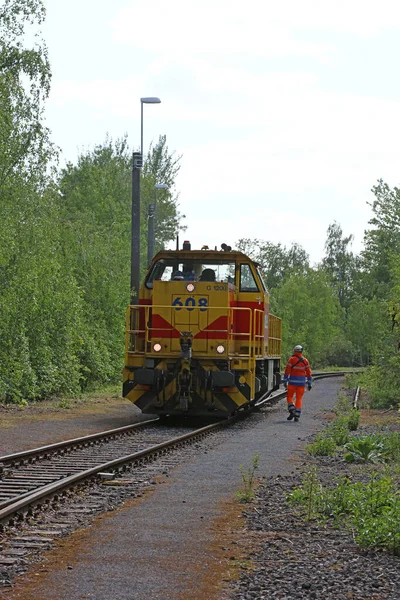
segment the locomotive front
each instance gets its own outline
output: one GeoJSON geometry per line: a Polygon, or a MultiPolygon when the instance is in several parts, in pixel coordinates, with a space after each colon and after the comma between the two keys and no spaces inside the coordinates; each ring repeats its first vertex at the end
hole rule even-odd
{"type": "Polygon", "coordinates": [[[243,253],[234,251],[190,250],[186,242],[186,250],[160,251],[153,260],[139,293],[139,305],[128,307],[126,319],[126,342],[125,365],[123,372],[123,395],[139,407],[143,412],[163,415],[178,414],[226,417],[252,404],[280,385],[281,320],[269,313],[268,294],[256,264],[243,253]]]}

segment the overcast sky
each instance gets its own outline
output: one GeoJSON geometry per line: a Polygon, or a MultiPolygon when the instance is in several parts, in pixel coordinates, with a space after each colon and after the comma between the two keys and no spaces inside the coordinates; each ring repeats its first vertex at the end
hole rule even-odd
{"type": "Polygon", "coordinates": [[[398,0],[278,0],[201,0],[45,0],[48,16],[42,33],[48,46],[53,75],[51,96],[47,104],[47,123],[66,160],[75,161],[79,153],[105,141],[107,132],[114,140],[127,134],[130,147],[140,148],[140,97],[158,96],[162,103],[144,106],[144,147],[165,133],[169,149],[182,156],[181,171],[177,181],[181,212],[186,213],[187,234],[194,247],[233,244],[241,237],[258,238],[287,246],[296,241],[303,246],[314,263],[323,259],[327,227],[335,221],[341,225],[344,235],[354,234],[353,251],[360,252],[364,232],[373,213],[367,203],[374,199],[370,189],[381,177],[391,186],[399,185],[400,129],[400,83],[398,61],[400,46],[400,5],[398,0]]]}

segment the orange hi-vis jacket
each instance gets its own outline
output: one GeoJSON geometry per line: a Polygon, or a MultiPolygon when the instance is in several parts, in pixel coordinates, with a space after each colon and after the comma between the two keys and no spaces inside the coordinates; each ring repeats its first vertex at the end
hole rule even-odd
{"type": "Polygon", "coordinates": [[[293,356],[290,357],[285,369],[283,383],[291,385],[304,387],[312,384],[312,374],[309,362],[300,352],[296,352],[293,356]]]}

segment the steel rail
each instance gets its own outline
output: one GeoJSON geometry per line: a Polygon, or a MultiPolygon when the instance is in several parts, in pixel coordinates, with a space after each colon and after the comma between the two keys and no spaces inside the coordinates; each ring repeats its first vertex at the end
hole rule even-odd
{"type": "MultiPolygon", "coordinates": [[[[255,403],[254,408],[259,408],[263,406],[269,402],[267,401],[273,400],[277,401],[285,397],[287,393],[286,390],[272,395],[269,392],[263,396],[255,403]]],[[[343,376],[351,372],[338,371],[333,372],[329,372],[313,373],[313,382],[320,379],[332,377],[343,376]]]]}
{"type": "MultiPolygon", "coordinates": [[[[157,418],[147,420],[137,423],[110,430],[104,431],[54,443],[32,449],[6,455],[0,457],[0,467],[13,465],[19,461],[36,458],[43,459],[47,459],[50,454],[58,450],[69,449],[92,442],[103,439],[111,438],[124,433],[147,426],[160,420],[158,416],[157,418]]],[[[284,396],[286,392],[279,392],[272,396],[269,392],[255,403],[256,408],[262,406],[267,399],[277,399],[284,396]]],[[[347,372],[330,372],[328,373],[317,373],[313,376],[314,380],[326,377],[343,376],[347,372]]]]}
{"type": "MultiPolygon", "coordinates": [[[[34,504],[64,492],[75,485],[93,477],[108,469],[118,469],[125,464],[135,462],[145,457],[158,454],[167,449],[204,435],[212,430],[227,426],[246,415],[249,411],[240,411],[229,418],[200,428],[194,431],[153,446],[135,453],[118,458],[63,478],[51,483],[37,488],[32,492],[28,491],[23,494],[0,503],[0,524],[8,520],[15,514],[34,504]]],[[[31,450],[0,457],[0,463],[12,463],[21,459],[40,457],[44,454],[71,446],[74,447],[108,437],[114,437],[122,433],[159,421],[159,417],[131,425],[45,446],[31,450]]],[[[273,395],[267,394],[259,399],[257,403],[250,408],[251,411],[259,408],[272,401],[277,401],[286,396],[286,390],[273,395]]],[[[343,376],[345,372],[329,372],[314,374],[314,380],[330,377],[343,376]]]]}
{"type": "Polygon", "coordinates": [[[45,459],[49,456],[41,456],[44,454],[49,453],[66,448],[73,448],[76,446],[83,445],[97,440],[111,438],[123,433],[127,433],[132,430],[147,426],[149,424],[159,421],[159,417],[152,419],[114,429],[67,440],[28,450],[3,456],[0,456],[0,465],[4,466],[11,462],[13,464],[23,459],[34,458],[41,458],[45,459]]]}
{"type": "Polygon", "coordinates": [[[143,458],[162,453],[162,451],[195,439],[204,435],[214,429],[226,426],[237,420],[240,415],[234,415],[233,417],[201,428],[191,432],[132,454],[121,457],[67,477],[37,489],[31,493],[27,493],[22,496],[12,499],[7,505],[0,509],[0,524],[8,520],[14,515],[35,504],[64,492],[75,485],[91,478],[108,469],[118,469],[128,463],[132,463],[138,461],[143,458]]]}

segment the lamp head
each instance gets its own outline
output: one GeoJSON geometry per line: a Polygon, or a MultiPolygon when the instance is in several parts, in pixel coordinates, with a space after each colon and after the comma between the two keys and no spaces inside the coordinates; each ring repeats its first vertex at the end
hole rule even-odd
{"type": "Polygon", "coordinates": [[[157,97],[144,97],[139,99],[142,104],[145,103],[161,103],[161,100],[157,97]]]}
{"type": "Polygon", "coordinates": [[[164,184],[155,184],[154,187],[154,189],[168,189],[168,185],[164,184]]]}

